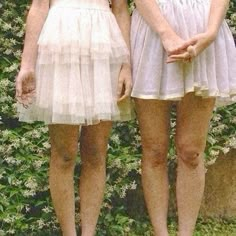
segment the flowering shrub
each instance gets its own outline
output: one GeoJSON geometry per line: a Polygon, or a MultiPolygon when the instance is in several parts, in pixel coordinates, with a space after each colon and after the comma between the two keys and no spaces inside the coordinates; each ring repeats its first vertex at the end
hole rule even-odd
{"type": "MultiPolygon", "coordinates": [[[[9,0],[0,2],[0,122],[0,235],[58,235],[58,226],[49,195],[47,176],[49,153],[48,128],[39,123],[31,124],[19,123],[16,118],[14,94],[14,79],[18,69],[22,46],[24,31],[24,24],[28,4],[28,0],[21,0],[17,1],[9,0]]],[[[128,235],[131,230],[139,235],[150,235],[149,227],[145,220],[140,223],[141,216],[136,216],[134,220],[127,211],[126,195],[140,185],[140,138],[136,120],[126,123],[118,123],[114,125],[109,146],[109,155],[107,163],[107,186],[103,205],[98,225],[98,235],[128,235]]],[[[236,104],[230,106],[217,109],[214,114],[210,127],[206,151],[207,163],[213,164],[220,152],[226,153],[236,146],[236,104]]],[[[236,2],[232,1],[228,16],[230,25],[235,33],[236,19],[235,10],[236,2]]],[[[170,152],[170,164],[175,155],[174,144],[172,137],[170,152]]],[[[171,138],[175,130],[175,117],[174,112],[171,123],[172,129],[171,138]]],[[[75,179],[77,183],[80,166],[78,157],[75,179]]]]}

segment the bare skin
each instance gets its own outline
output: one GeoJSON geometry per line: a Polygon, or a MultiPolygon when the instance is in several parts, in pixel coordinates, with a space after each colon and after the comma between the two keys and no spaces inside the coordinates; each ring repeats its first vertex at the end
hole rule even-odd
{"type": "Polygon", "coordinates": [[[194,96],[192,93],[188,93],[177,106],[177,116],[176,139],[176,146],[178,161],[176,191],[177,195],[177,202],[179,225],[179,236],[189,236],[193,235],[195,225],[203,196],[205,181],[204,153],[209,124],[214,106],[215,102],[215,98],[203,98],[194,96]]]}
{"type": "MultiPolygon", "coordinates": [[[[186,95],[177,106],[177,124],[176,145],[178,157],[177,184],[177,198],[179,226],[179,236],[191,236],[193,232],[199,210],[204,188],[204,173],[203,156],[208,128],[209,121],[211,117],[214,104],[214,98],[204,99],[197,97],[191,93],[186,95]]],[[[142,164],[142,180],[145,198],[148,210],[154,230],[155,236],[164,236],[168,235],[167,224],[166,222],[168,201],[168,186],[166,162],[166,158],[168,143],[169,109],[170,105],[170,101],[135,99],[136,106],[141,134],[143,151],[142,164]]],[[[173,63],[177,61],[190,61],[196,57],[212,43],[216,37],[220,26],[224,18],[229,2],[228,0],[212,0],[210,9],[208,25],[206,31],[187,40],[183,40],[176,34],[167,21],[162,15],[159,7],[155,0],[135,0],[136,5],[139,12],[150,26],[159,36],[168,55],[166,63],[173,63]]]]}
{"type": "MultiPolygon", "coordinates": [[[[55,125],[49,125],[49,131],[51,143],[51,154],[49,176],[50,189],[54,207],[64,236],[76,236],[75,223],[74,188],[73,180],[75,161],[77,154],[79,125],[69,125],[57,124],[55,125]]],[[[94,236],[96,225],[103,197],[105,184],[105,163],[108,138],[111,127],[111,122],[100,122],[98,125],[82,127],[80,140],[81,142],[80,148],[82,161],[82,167],[80,183],[81,213],[81,220],[82,236],[94,236]]],[[[20,71],[16,79],[16,97],[19,103],[26,107],[31,103],[35,93],[35,68],[38,48],[37,43],[39,36],[49,10],[50,0],[33,0],[27,19],[26,26],[26,35],[20,71]]],[[[112,9],[127,45],[129,45],[130,18],[126,0],[112,1],[112,9]]],[[[122,65],[118,81],[117,102],[124,100],[130,95],[132,83],[131,82],[131,71],[130,62],[122,65]]]]}
{"type": "Polygon", "coordinates": [[[49,9],[49,0],[33,0],[30,8],[27,19],[25,40],[23,53],[22,54],[21,67],[19,72],[16,78],[16,97],[18,101],[26,106],[31,103],[35,93],[35,67],[37,55],[37,42],[42,28],[48,13],[49,9]]]}
{"type": "Polygon", "coordinates": [[[146,203],[153,227],[155,235],[159,235],[164,236],[168,235],[167,226],[167,221],[168,201],[169,195],[168,190],[169,186],[168,182],[167,165],[167,155],[169,143],[169,125],[171,102],[154,100],[135,99],[136,109],[141,135],[143,156],[142,157],[142,184],[146,203]]]}
{"type": "Polygon", "coordinates": [[[81,221],[82,235],[85,236],[94,235],[95,231],[96,225],[100,211],[101,204],[102,204],[105,186],[106,172],[106,156],[108,141],[109,136],[111,128],[111,122],[101,122],[100,124],[91,126],[85,126],[82,128],[80,142],[80,151],[81,155],[82,167],[80,179],[80,185],[79,189],[80,195],[80,211],[81,221]]]}
{"type": "Polygon", "coordinates": [[[206,31],[202,33],[198,34],[187,40],[186,44],[181,47],[179,47],[179,50],[183,49],[181,50],[187,49],[182,53],[174,53],[169,57],[168,62],[172,62],[180,60],[183,60],[187,58],[193,58],[197,56],[211,44],[215,39],[218,33],[220,27],[225,17],[229,4],[229,0],[212,0],[210,10],[208,24],[206,31]],[[187,48],[186,47],[186,45],[190,45],[187,48]]]}
{"type": "MultiPolygon", "coordinates": [[[[177,199],[179,223],[179,236],[191,236],[193,232],[203,194],[205,170],[203,160],[203,154],[205,146],[208,127],[214,105],[214,98],[210,99],[204,99],[196,97],[191,93],[185,96],[182,101],[178,103],[176,144],[178,159],[177,184],[177,199]]],[[[153,227],[155,236],[168,236],[167,222],[168,200],[168,193],[167,156],[169,137],[169,122],[171,102],[154,100],[135,99],[136,108],[140,127],[143,153],[142,160],[142,181],[146,203],[153,227]]]]}
{"type": "MultiPolygon", "coordinates": [[[[102,122],[97,125],[82,127],[80,139],[80,149],[82,165],[79,190],[80,198],[80,211],[82,235],[85,236],[90,235],[94,235],[97,221],[102,203],[105,185],[105,177],[106,154],[109,134],[111,127],[111,122],[102,122]]],[[[74,214],[75,210],[74,193],[74,183],[73,179],[74,175],[75,160],[77,155],[78,141],[79,126],[65,125],[49,125],[51,147],[51,153],[49,179],[50,189],[54,207],[62,229],[63,235],[73,236],[76,235],[75,224],[75,218],[74,214]]]]}
{"type": "Polygon", "coordinates": [[[49,175],[49,182],[51,195],[55,211],[59,221],[63,234],[64,235],[76,236],[75,223],[75,210],[74,187],[74,174],[75,160],[77,155],[79,126],[63,125],[49,125],[49,130],[51,146],[51,153],[49,175]]]}

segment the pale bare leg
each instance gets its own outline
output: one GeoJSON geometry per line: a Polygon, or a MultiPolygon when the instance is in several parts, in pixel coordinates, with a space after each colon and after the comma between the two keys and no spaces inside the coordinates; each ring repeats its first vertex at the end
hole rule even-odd
{"type": "Polygon", "coordinates": [[[167,222],[168,202],[169,193],[168,192],[169,185],[168,184],[167,156],[169,140],[169,123],[171,102],[165,101],[151,100],[135,99],[136,107],[139,123],[141,135],[143,155],[142,158],[142,182],[145,200],[154,230],[155,236],[168,236],[167,222]]]}
{"type": "Polygon", "coordinates": [[[51,156],[50,163],[49,178],[50,190],[53,203],[55,210],[57,216],[64,236],[76,236],[75,223],[75,211],[74,188],[74,183],[73,179],[74,173],[75,160],[77,152],[78,142],[78,132],[79,128],[78,126],[62,125],[50,125],[49,130],[51,145],[51,156]]]}
{"type": "Polygon", "coordinates": [[[82,168],[81,172],[79,192],[80,192],[80,208],[81,220],[82,236],[91,236],[95,235],[95,231],[98,218],[103,198],[105,185],[106,173],[105,169],[106,165],[106,158],[108,139],[111,128],[111,122],[102,122],[98,125],[88,126],[82,127],[80,142],[82,163],[82,168]]]}
{"type": "Polygon", "coordinates": [[[178,158],[177,179],[177,203],[178,211],[179,229],[178,236],[191,236],[193,233],[202,199],[204,190],[205,178],[205,171],[203,158],[203,154],[205,147],[209,123],[214,105],[215,99],[204,99],[200,97],[196,97],[191,93],[186,95],[182,101],[177,105],[177,124],[176,145],[178,158]]]}

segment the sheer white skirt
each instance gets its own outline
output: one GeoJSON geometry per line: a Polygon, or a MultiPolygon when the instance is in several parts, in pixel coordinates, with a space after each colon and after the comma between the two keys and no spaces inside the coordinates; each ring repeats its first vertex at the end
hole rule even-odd
{"type": "Polygon", "coordinates": [[[41,33],[38,43],[38,56],[36,68],[36,95],[34,103],[27,108],[27,109],[20,105],[18,106],[19,120],[28,122],[37,121],[43,121],[48,124],[56,123],[65,124],[84,124],[86,125],[95,124],[103,120],[127,120],[131,118],[130,102],[128,99],[117,105],[117,87],[118,79],[122,63],[128,62],[129,54],[128,50],[114,16],[111,12],[107,1],[93,0],[91,5],[87,0],[79,1],[56,1],[51,8],[41,33]]]}
{"type": "MultiPolygon", "coordinates": [[[[236,101],[236,50],[233,38],[229,28],[224,20],[216,39],[213,43],[190,63],[184,63],[180,62],[169,64],[165,63],[167,56],[160,39],[157,33],[152,30],[142,17],[137,10],[134,10],[132,18],[131,44],[132,50],[133,74],[133,87],[132,96],[145,99],[180,100],[186,93],[193,92],[198,96],[207,97],[216,97],[216,101],[218,105],[225,104],[229,104],[236,101]]],[[[160,0],[156,2],[160,7],[162,13],[178,35],[184,39],[188,39],[196,34],[204,32],[207,26],[209,13],[210,1],[206,0],[160,0]]]]}

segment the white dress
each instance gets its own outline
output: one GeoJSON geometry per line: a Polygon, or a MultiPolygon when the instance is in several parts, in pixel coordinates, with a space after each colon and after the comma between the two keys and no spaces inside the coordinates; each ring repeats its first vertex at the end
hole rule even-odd
{"type": "Polygon", "coordinates": [[[38,42],[38,55],[36,67],[36,97],[34,103],[27,109],[20,105],[18,107],[19,117],[20,121],[32,122],[33,121],[43,121],[47,124],[83,124],[88,125],[95,124],[103,120],[128,120],[131,116],[130,102],[128,99],[117,105],[117,88],[118,78],[122,63],[128,62],[129,58],[129,52],[115,18],[110,9],[108,0],[55,0],[51,1],[49,13],[42,30],[38,42]]]}
{"type": "MultiPolygon", "coordinates": [[[[216,97],[216,101],[218,105],[225,104],[229,104],[236,101],[236,50],[233,38],[229,28],[224,20],[216,39],[213,43],[190,63],[179,62],[168,64],[165,63],[167,56],[159,36],[149,26],[142,17],[137,10],[134,10],[132,18],[131,37],[131,45],[133,69],[133,87],[132,96],[145,99],[180,100],[186,93],[193,92],[198,96],[207,97],[216,97]]],[[[159,0],[157,2],[163,15],[178,35],[184,39],[188,39],[198,33],[205,32],[207,26],[210,6],[210,0],[159,0]]]]}

